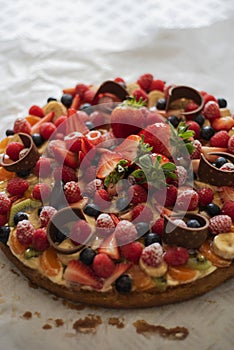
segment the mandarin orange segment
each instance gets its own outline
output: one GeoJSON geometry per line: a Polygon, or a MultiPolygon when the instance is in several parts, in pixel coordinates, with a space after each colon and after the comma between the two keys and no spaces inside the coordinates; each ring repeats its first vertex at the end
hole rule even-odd
{"type": "Polygon", "coordinates": [[[3,138],[0,142],[0,152],[3,153],[5,152],[6,147],[10,141],[11,139],[10,137],[7,137],[3,138]]]}
{"type": "Polygon", "coordinates": [[[24,246],[20,243],[19,242],[16,235],[16,232],[12,232],[9,239],[10,247],[15,254],[19,255],[24,253],[27,248],[28,247],[24,246]]]}
{"type": "Polygon", "coordinates": [[[37,116],[29,115],[26,117],[25,118],[29,123],[31,126],[32,126],[38,122],[41,118],[37,116]]]}
{"type": "Polygon", "coordinates": [[[215,253],[212,248],[211,243],[210,241],[205,241],[201,246],[199,249],[200,253],[205,256],[205,258],[211,262],[214,266],[219,267],[227,267],[229,266],[231,262],[230,260],[226,260],[220,257],[216,254],[215,253]]]}
{"type": "Polygon", "coordinates": [[[152,281],[151,277],[147,275],[142,271],[138,265],[133,265],[129,270],[128,272],[131,276],[133,280],[133,282],[136,288],[143,291],[143,290],[147,290],[155,287],[155,283],[152,281]]]}
{"type": "Polygon", "coordinates": [[[14,172],[7,171],[5,168],[1,167],[0,168],[0,181],[3,181],[11,179],[15,177],[16,175],[16,173],[14,172]]]}
{"type": "Polygon", "coordinates": [[[49,276],[56,276],[59,272],[62,266],[58,258],[56,251],[51,247],[50,248],[44,251],[43,252],[40,257],[39,262],[40,260],[40,265],[45,274],[46,274],[49,276]]]}
{"type": "Polygon", "coordinates": [[[180,282],[186,282],[191,281],[196,277],[197,273],[197,271],[186,266],[182,265],[180,266],[170,266],[168,269],[168,273],[171,278],[180,282]]]}

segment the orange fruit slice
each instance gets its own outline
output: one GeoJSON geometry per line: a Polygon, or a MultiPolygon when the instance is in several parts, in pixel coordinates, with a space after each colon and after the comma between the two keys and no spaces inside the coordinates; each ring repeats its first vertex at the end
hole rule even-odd
{"type": "Polygon", "coordinates": [[[43,252],[40,257],[39,259],[40,265],[44,273],[49,276],[55,276],[59,273],[62,266],[61,263],[58,258],[56,251],[51,247],[50,248],[44,251],[43,252]]]}
{"type": "Polygon", "coordinates": [[[128,272],[132,278],[133,282],[135,286],[138,290],[147,290],[155,287],[155,283],[152,280],[150,276],[146,275],[147,274],[143,272],[138,265],[133,265],[128,271],[128,272]]]}
{"type": "Polygon", "coordinates": [[[191,281],[196,277],[197,273],[197,271],[186,266],[182,265],[180,266],[170,266],[168,269],[168,273],[170,277],[177,281],[182,282],[187,282],[191,281]]]}
{"type": "Polygon", "coordinates": [[[38,122],[41,118],[37,116],[29,115],[24,118],[29,122],[29,124],[32,126],[38,122]]]}
{"type": "Polygon", "coordinates": [[[199,249],[200,253],[205,256],[205,258],[211,262],[214,266],[219,267],[228,267],[231,263],[231,261],[230,260],[226,260],[220,257],[215,253],[213,249],[210,241],[205,241],[201,246],[199,249]]]}
{"type": "Polygon", "coordinates": [[[28,247],[21,245],[23,244],[20,244],[17,238],[16,233],[14,230],[10,235],[9,241],[10,247],[15,254],[19,255],[24,253],[27,248],[28,247]]]}
{"type": "Polygon", "coordinates": [[[6,147],[11,140],[11,139],[10,137],[7,137],[3,138],[0,142],[0,150],[3,154],[5,151],[6,147]]]}
{"type": "Polygon", "coordinates": [[[16,175],[16,173],[14,172],[10,172],[5,169],[6,168],[0,167],[0,181],[3,181],[8,180],[15,177],[16,175]]]}

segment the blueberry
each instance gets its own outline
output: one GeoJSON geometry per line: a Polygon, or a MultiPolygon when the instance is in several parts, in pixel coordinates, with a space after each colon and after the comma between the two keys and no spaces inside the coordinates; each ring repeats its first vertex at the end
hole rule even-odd
{"type": "Polygon", "coordinates": [[[226,99],[222,98],[218,98],[217,100],[218,102],[219,108],[226,108],[227,107],[227,103],[226,99]]]}
{"type": "Polygon", "coordinates": [[[16,173],[18,177],[23,178],[25,178],[29,176],[31,172],[31,171],[29,168],[28,170],[24,170],[16,173]]]}
{"type": "Polygon", "coordinates": [[[37,212],[38,214],[38,216],[40,216],[41,212],[43,208],[44,207],[39,207],[37,212]]]}
{"type": "Polygon", "coordinates": [[[218,168],[219,168],[223,167],[221,166],[227,163],[229,161],[224,157],[218,157],[214,163],[214,166],[218,168]]]}
{"type": "Polygon", "coordinates": [[[70,108],[71,105],[73,100],[73,96],[70,94],[63,94],[61,98],[61,101],[65,107],[70,108]]]}
{"type": "Polygon", "coordinates": [[[180,121],[177,116],[172,115],[167,118],[167,122],[169,122],[175,127],[173,128],[177,128],[178,124],[179,126],[180,121]]]}
{"type": "Polygon", "coordinates": [[[81,251],[80,256],[80,260],[86,265],[91,265],[96,254],[96,253],[92,248],[89,247],[85,248],[85,249],[81,251]]]}
{"type": "Polygon", "coordinates": [[[23,220],[28,220],[28,215],[24,212],[19,212],[14,215],[14,220],[13,218],[15,226],[19,223],[17,222],[19,222],[23,220]]]}
{"type": "Polygon", "coordinates": [[[147,233],[149,232],[150,228],[149,229],[149,224],[146,222],[139,222],[137,223],[136,223],[135,227],[137,231],[138,235],[138,236],[142,236],[147,233]]]}
{"type": "Polygon", "coordinates": [[[33,141],[36,146],[39,147],[44,143],[44,140],[42,136],[38,133],[34,133],[32,136],[33,141]]]}
{"type": "Polygon", "coordinates": [[[88,128],[89,130],[93,130],[95,127],[92,121],[86,121],[85,124],[88,128]]]}
{"type": "Polygon", "coordinates": [[[208,214],[208,215],[212,217],[220,214],[221,212],[220,207],[214,203],[211,203],[207,205],[204,209],[208,214]]]}
{"type": "Polygon", "coordinates": [[[200,125],[202,128],[202,124],[203,125],[205,121],[205,117],[201,114],[197,114],[194,118],[194,121],[200,125]]]}
{"type": "Polygon", "coordinates": [[[156,108],[159,110],[165,110],[166,108],[166,99],[162,98],[158,100],[156,104],[156,108]]]}
{"type": "Polygon", "coordinates": [[[14,135],[14,130],[10,129],[7,129],[5,133],[6,133],[6,136],[10,136],[14,135]]]}
{"type": "Polygon", "coordinates": [[[192,228],[200,228],[201,226],[198,220],[194,219],[191,219],[187,221],[187,227],[192,228]]]}
{"type": "Polygon", "coordinates": [[[57,99],[53,97],[49,97],[47,100],[47,104],[48,103],[52,101],[57,101],[57,99]]]}
{"type": "Polygon", "coordinates": [[[160,244],[162,243],[161,238],[158,234],[153,232],[149,232],[144,238],[144,242],[145,246],[148,246],[154,243],[160,243],[160,244]]]}
{"type": "Polygon", "coordinates": [[[122,198],[118,198],[116,201],[116,207],[119,211],[123,211],[127,209],[129,206],[129,199],[124,197],[120,197],[122,198]]]}
{"type": "Polygon", "coordinates": [[[101,212],[99,206],[93,203],[89,203],[91,204],[87,204],[84,209],[84,213],[89,216],[97,218],[101,212]]]}
{"type": "Polygon", "coordinates": [[[56,233],[55,238],[55,242],[60,243],[64,241],[65,239],[69,237],[69,232],[66,233],[65,230],[61,231],[62,230],[57,230],[56,233]]]}
{"type": "Polygon", "coordinates": [[[6,226],[1,226],[0,229],[0,241],[5,244],[7,243],[9,237],[10,231],[10,227],[6,226]]]}
{"type": "Polygon", "coordinates": [[[81,111],[83,111],[89,115],[94,112],[94,110],[93,106],[89,103],[84,103],[86,104],[82,104],[80,108],[81,111]]]}
{"type": "Polygon", "coordinates": [[[121,276],[115,281],[115,286],[117,291],[122,294],[131,292],[132,286],[132,281],[130,277],[127,275],[125,274],[121,276]]]}
{"type": "Polygon", "coordinates": [[[202,127],[201,130],[200,134],[201,138],[203,138],[205,140],[210,140],[210,139],[215,133],[215,129],[214,131],[213,127],[209,126],[204,126],[206,127],[202,127]]]}

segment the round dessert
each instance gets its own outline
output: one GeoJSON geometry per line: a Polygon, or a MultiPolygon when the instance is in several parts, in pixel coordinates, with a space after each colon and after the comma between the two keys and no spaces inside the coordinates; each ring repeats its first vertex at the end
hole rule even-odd
{"type": "Polygon", "coordinates": [[[64,89],[60,99],[49,97],[45,105],[31,105],[26,117],[16,119],[12,128],[6,131],[6,136],[0,143],[0,248],[14,265],[34,283],[59,296],[73,301],[113,308],[140,308],[168,304],[187,300],[210,291],[234,275],[234,119],[225,99],[191,87],[168,84],[148,73],[139,77],[136,82],[129,84],[121,78],[106,81],[98,87],[81,83],[71,88],[64,89]]]}

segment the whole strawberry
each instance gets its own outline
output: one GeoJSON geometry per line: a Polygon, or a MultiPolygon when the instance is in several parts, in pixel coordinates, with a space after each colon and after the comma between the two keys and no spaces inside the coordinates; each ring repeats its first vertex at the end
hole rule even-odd
{"type": "Polygon", "coordinates": [[[221,209],[221,213],[224,215],[226,215],[230,216],[233,222],[234,222],[234,201],[230,200],[228,201],[226,201],[223,205],[221,209]]]}
{"type": "Polygon", "coordinates": [[[203,113],[206,119],[211,120],[218,118],[221,116],[219,106],[217,102],[213,101],[208,101],[205,105],[203,113]]]}
{"type": "Polygon", "coordinates": [[[230,138],[230,136],[226,130],[222,130],[217,132],[211,137],[210,141],[210,145],[213,147],[217,147],[226,148],[228,147],[228,143],[230,138]]]}

